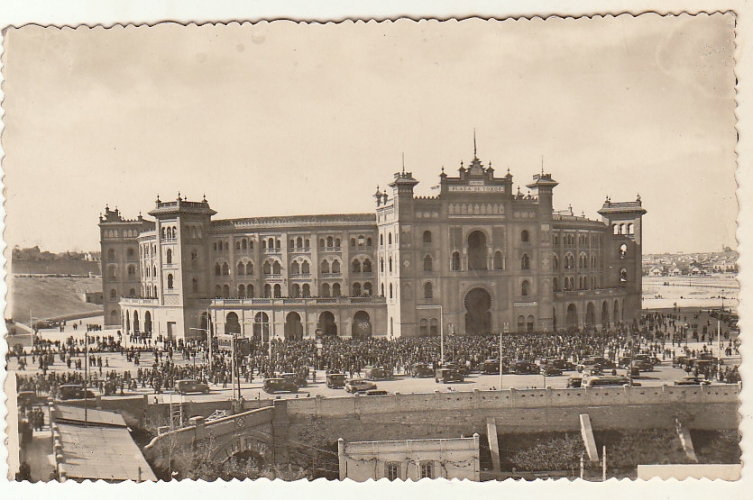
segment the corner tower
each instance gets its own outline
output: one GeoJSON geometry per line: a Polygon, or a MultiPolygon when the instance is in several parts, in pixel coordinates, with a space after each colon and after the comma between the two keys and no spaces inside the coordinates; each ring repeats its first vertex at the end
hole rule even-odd
{"type": "Polygon", "coordinates": [[[603,222],[609,227],[605,244],[605,254],[606,276],[607,286],[625,288],[627,292],[626,298],[618,321],[629,322],[636,318],[642,308],[642,218],[647,212],[642,206],[642,199],[638,195],[635,202],[612,202],[608,196],[598,213],[603,216],[603,222]]]}

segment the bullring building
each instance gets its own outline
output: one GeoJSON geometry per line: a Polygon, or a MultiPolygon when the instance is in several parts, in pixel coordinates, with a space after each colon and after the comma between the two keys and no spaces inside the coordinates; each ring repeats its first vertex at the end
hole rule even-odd
{"type": "Polygon", "coordinates": [[[157,200],[149,218],[126,219],[108,207],[100,218],[105,324],[127,334],[169,340],[204,338],[208,327],[218,333],[237,333],[246,337],[300,339],[323,335],[360,338],[438,335],[441,327],[446,334],[466,335],[521,331],[546,331],[574,327],[605,327],[632,320],[641,310],[641,241],[643,208],[640,200],[614,203],[608,197],[599,211],[600,221],[553,209],[553,189],[559,184],[548,174],[535,175],[527,186],[534,195],[515,189],[511,173],[497,178],[491,164],[485,165],[475,156],[454,178],[441,171],[438,196],[420,197],[413,194],[418,181],[405,169],[395,174],[387,189],[375,192],[375,213],[218,219],[206,199],[196,202],[181,197],[168,201],[157,200]]]}

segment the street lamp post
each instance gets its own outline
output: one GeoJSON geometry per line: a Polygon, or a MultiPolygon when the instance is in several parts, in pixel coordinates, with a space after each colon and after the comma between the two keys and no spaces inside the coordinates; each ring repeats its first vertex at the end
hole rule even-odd
{"type": "Polygon", "coordinates": [[[502,331],[500,331],[499,346],[499,390],[502,390],[503,386],[502,387],[504,365],[503,360],[503,333],[506,334],[509,332],[509,323],[504,321],[504,327],[502,331]]]}

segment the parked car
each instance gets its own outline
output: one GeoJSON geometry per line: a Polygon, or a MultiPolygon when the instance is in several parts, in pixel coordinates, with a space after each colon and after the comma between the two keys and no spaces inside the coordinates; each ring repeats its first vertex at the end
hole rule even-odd
{"type": "Polygon", "coordinates": [[[377,385],[367,380],[363,379],[349,379],[345,385],[346,392],[351,393],[364,392],[378,389],[377,388],[377,385]]]}
{"type": "MultiPolygon", "coordinates": [[[[598,376],[590,377],[584,382],[583,387],[587,387],[589,388],[594,387],[617,386],[621,386],[630,385],[630,381],[626,376],[598,376]]],[[[632,386],[640,386],[640,384],[633,382],[632,386]]]]}
{"type": "Polygon", "coordinates": [[[555,359],[549,364],[564,371],[568,371],[575,370],[576,368],[575,364],[567,360],[563,359],[555,359]]]}
{"type": "Polygon", "coordinates": [[[633,367],[637,367],[640,372],[650,372],[654,371],[654,369],[653,365],[649,362],[645,360],[639,359],[633,361],[631,366],[633,367]]]}
{"type": "Polygon", "coordinates": [[[293,382],[298,388],[307,386],[307,382],[306,378],[302,375],[297,373],[290,372],[286,373],[282,373],[280,377],[293,382]]]}
{"type": "Polygon", "coordinates": [[[426,363],[418,363],[413,365],[411,369],[411,376],[415,378],[423,378],[430,377],[434,374],[434,370],[426,363]]]}
{"type": "Polygon", "coordinates": [[[58,394],[57,398],[61,400],[81,399],[88,398],[94,399],[95,397],[94,393],[87,389],[85,392],[82,385],[74,384],[63,384],[58,389],[58,394]]]}
{"type": "Polygon", "coordinates": [[[540,368],[541,372],[544,376],[561,376],[563,372],[562,369],[558,368],[557,367],[550,364],[548,364],[540,368]]]}
{"type": "Polygon", "coordinates": [[[273,394],[277,392],[297,392],[298,388],[297,384],[293,381],[288,379],[280,378],[268,378],[264,380],[263,390],[269,394],[273,394]]]}
{"type": "Polygon", "coordinates": [[[693,376],[686,376],[681,379],[673,381],[675,386],[685,386],[692,385],[690,386],[705,385],[709,385],[712,383],[708,380],[693,376]]]}
{"type": "Polygon", "coordinates": [[[364,374],[364,378],[368,380],[390,380],[394,379],[394,375],[393,370],[391,367],[380,366],[376,367],[368,366],[363,369],[364,374]]]}
{"type": "Polygon", "coordinates": [[[368,396],[384,396],[389,395],[388,391],[384,390],[371,390],[364,393],[368,396]]]}
{"type": "Polygon", "coordinates": [[[326,376],[326,384],[328,388],[338,389],[344,387],[346,383],[346,375],[341,373],[328,373],[326,376]]]}
{"type": "Polygon", "coordinates": [[[442,382],[446,384],[453,382],[463,382],[464,378],[463,374],[456,368],[450,368],[444,367],[442,368],[438,368],[435,372],[435,382],[438,383],[442,382]]]}
{"type": "Polygon", "coordinates": [[[482,366],[482,370],[481,370],[483,374],[500,374],[500,364],[499,360],[493,359],[489,359],[484,362],[482,366]]]}
{"type": "Polygon", "coordinates": [[[684,369],[688,364],[692,364],[692,360],[687,356],[682,355],[684,356],[678,356],[674,357],[672,361],[673,367],[680,367],[684,369]]]}
{"type": "Polygon", "coordinates": [[[513,369],[513,373],[518,374],[539,374],[540,370],[539,366],[534,363],[527,361],[517,361],[514,365],[513,369]]]}
{"type": "Polygon", "coordinates": [[[583,382],[583,378],[580,376],[569,376],[567,384],[567,388],[578,388],[582,387],[583,382]]]}
{"type": "Polygon", "coordinates": [[[596,364],[600,365],[604,370],[609,370],[617,368],[617,364],[615,362],[603,357],[595,357],[597,358],[593,358],[596,364]]]}
{"type": "Polygon", "coordinates": [[[445,368],[454,369],[461,373],[460,374],[464,376],[468,376],[470,374],[470,370],[468,366],[455,363],[445,363],[440,366],[440,368],[445,368]]]}
{"type": "Polygon", "coordinates": [[[196,380],[190,379],[183,379],[175,382],[175,390],[180,394],[195,393],[199,393],[208,394],[210,391],[208,384],[196,380]]]}

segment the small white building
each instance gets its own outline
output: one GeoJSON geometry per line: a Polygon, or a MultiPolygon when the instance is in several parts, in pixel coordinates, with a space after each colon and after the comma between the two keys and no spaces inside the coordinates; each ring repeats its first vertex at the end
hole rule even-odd
{"type": "Polygon", "coordinates": [[[359,482],[368,480],[386,478],[390,480],[418,480],[424,478],[436,478],[480,480],[479,435],[474,433],[473,437],[467,438],[402,440],[394,441],[367,441],[346,443],[341,437],[338,441],[339,473],[340,480],[347,478],[359,482]]]}

